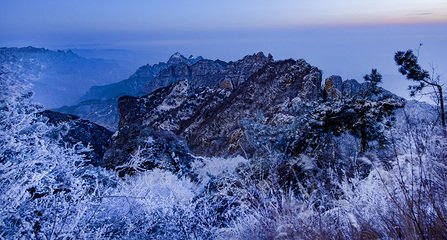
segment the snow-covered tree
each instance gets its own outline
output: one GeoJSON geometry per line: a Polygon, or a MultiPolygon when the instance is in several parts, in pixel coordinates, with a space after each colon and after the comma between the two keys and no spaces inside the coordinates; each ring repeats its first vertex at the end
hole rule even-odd
{"type": "Polygon", "coordinates": [[[85,212],[89,205],[111,185],[116,182],[114,174],[85,164],[83,153],[90,150],[78,144],[70,148],[60,146],[52,134],[59,133],[56,128],[46,124],[46,120],[38,115],[41,108],[32,102],[32,94],[29,90],[27,82],[23,80],[23,76],[16,76],[3,66],[0,76],[0,171],[0,236],[7,238],[49,239],[56,238],[79,238],[84,230],[81,226],[82,220],[87,217],[85,212]]]}

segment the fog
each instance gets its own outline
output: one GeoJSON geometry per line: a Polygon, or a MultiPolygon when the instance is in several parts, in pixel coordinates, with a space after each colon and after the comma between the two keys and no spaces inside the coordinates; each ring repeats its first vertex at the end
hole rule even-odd
{"type": "MultiPolygon", "coordinates": [[[[304,28],[293,29],[221,32],[179,32],[173,33],[159,32],[155,34],[131,34],[124,36],[109,37],[107,43],[86,45],[80,44],[65,45],[61,44],[52,44],[52,48],[70,48],[82,56],[89,57],[124,60],[135,67],[145,64],[152,64],[162,61],[166,61],[173,52],[179,52],[186,56],[192,55],[228,61],[239,59],[246,55],[261,51],[272,54],[276,60],[291,58],[297,59],[302,58],[321,69],[325,78],[331,75],[339,75],[346,79],[356,79],[361,81],[364,75],[370,72],[372,68],[377,68],[383,75],[383,86],[402,97],[408,97],[407,86],[412,83],[398,73],[393,57],[396,51],[401,50],[413,49],[415,52],[419,51],[419,60],[423,67],[430,70],[432,66],[436,67],[436,73],[447,78],[447,48],[445,44],[447,40],[447,25],[436,25],[405,25],[334,27],[304,28]],[[424,44],[419,49],[420,43],[424,44]]],[[[98,42],[102,39],[90,39],[91,42],[98,42]]]]}

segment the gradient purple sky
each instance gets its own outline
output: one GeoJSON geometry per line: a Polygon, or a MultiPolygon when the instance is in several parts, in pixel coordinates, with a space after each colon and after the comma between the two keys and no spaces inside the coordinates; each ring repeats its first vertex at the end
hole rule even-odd
{"type": "Polygon", "coordinates": [[[408,83],[398,74],[393,61],[394,51],[418,48],[419,43],[425,44],[421,49],[421,62],[427,69],[431,63],[438,67],[437,71],[447,79],[447,0],[441,0],[317,0],[309,1],[287,0],[208,1],[190,0],[134,0],[130,1],[114,0],[65,1],[47,0],[0,0],[0,46],[32,46],[56,49],[74,48],[79,49],[126,49],[138,64],[153,63],[166,60],[173,52],[179,51],[186,55],[192,54],[214,59],[233,60],[258,51],[271,52],[276,59],[289,58],[303,58],[322,69],[325,77],[336,73],[345,78],[355,78],[359,80],[374,67],[384,74],[384,86],[405,97],[408,83]]]}

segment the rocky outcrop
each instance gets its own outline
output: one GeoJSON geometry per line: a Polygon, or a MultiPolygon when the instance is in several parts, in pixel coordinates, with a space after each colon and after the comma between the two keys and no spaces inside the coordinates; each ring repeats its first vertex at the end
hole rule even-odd
{"type": "MultiPolygon", "coordinates": [[[[351,131],[342,120],[346,116],[356,116],[357,107],[364,103],[367,96],[370,100],[385,100],[392,96],[388,91],[384,90],[374,94],[367,92],[370,88],[367,82],[361,84],[354,80],[343,81],[340,76],[332,76],[326,79],[323,90],[321,86],[322,75],[320,70],[303,60],[293,60],[273,61],[273,57],[258,53],[234,62],[227,63],[217,60],[200,59],[191,65],[188,59],[179,54],[173,55],[168,62],[172,65],[160,70],[150,81],[145,83],[146,89],[156,89],[143,96],[123,96],[118,99],[117,113],[119,117],[118,130],[111,138],[109,147],[103,153],[104,158],[96,164],[104,167],[117,170],[121,175],[154,168],[166,169],[180,175],[189,175],[191,168],[191,163],[200,156],[225,157],[243,155],[247,157],[260,156],[271,150],[297,155],[315,144],[320,144],[319,134],[324,134],[333,131],[334,136],[339,136],[342,132],[351,131]]],[[[391,108],[396,105],[391,99],[389,104],[391,108]]]]}
{"type": "Polygon", "coordinates": [[[175,82],[182,80],[189,80],[190,89],[197,89],[203,87],[208,87],[213,88],[219,85],[226,86],[231,86],[238,85],[245,81],[251,75],[262,67],[268,62],[268,58],[261,52],[247,56],[240,60],[228,63],[218,60],[201,59],[192,64],[184,57],[178,53],[174,54],[167,63],[176,63],[161,71],[156,78],[147,82],[144,88],[147,93],[152,92],[155,88],[163,87],[175,82]]]}
{"type": "Polygon", "coordinates": [[[343,82],[341,77],[339,76],[334,75],[325,80],[323,96],[324,100],[334,100],[339,99],[342,97],[343,89],[343,82]]]}
{"type": "Polygon", "coordinates": [[[90,163],[95,166],[104,166],[106,165],[103,159],[104,154],[110,142],[109,141],[113,133],[103,127],[82,119],[74,115],[64,114],[47,110],[40,113],[39,114],[47,119],[48,124],[56,126],[61,126],[63,123],[63,131],[61,144],[68,144],[72,146],[80,142],[85,146],[90,146],[93,150],[85,154],[90,163]]]}
{"type": "MultiPolygon", "coordinates": [[[[282,114],[281,106],[293,99],[300,99],[306,102],[314,101],[320,99],[321,83],[321,71],[302,60],[289,60],[274,62],[267,62],[268,59],[258,54],[248,58],[260,64],[266,62],[262,67],[247,78],[233,78],[234,88],[196,88],[191,86],[194,80],[183,80],[159,89],[144,97],[123,97],[119,99],[120,126],[111,146],[105,155],[105,159],[110,162],[110,166],[116,166],[124,163],[140,149],[147,139],[152,139],[153,144],[157,144],[161,141],[165,141],[165,136],[175,136],[175,142],[171,137],[169,146],[179,146],[173,153],[183,167],[191,158],[190,152],[196,155],[211,156],[226,156],[240,154],[253,154],[251,147],[244,133],[243,120],[253,118],[257,113],[272,119],[282,114]],[[156,136],[163,136],[160,140],[156,136]]],[[[169,157],[170,152],[162,151],[168,162],[176,162],[173,157],[169,157]]],[[[247,68],[242,71],[248,73],[261,66],[255,64],[252,69],[247,68]]]]}
{"type": "Polygon", "coordinates": [[[280,113],[279,106],[291,99],[300,98],[305,101],[313,101],[318,99],[321,85],[321,71],[302,60],[287,60],[270,63],[248,78],[248,80],[237,87],[219,104],[210,111],[201,114],[203,117],[192,122],[188,126],[184,126],[182,131],[177,133],[185,138],[193,152],[200,155],[220,155],[222,156],[240,154],[250,154],[250,146],[244,135],[244,130],[241,122],[245,119],[252,118],[257,114],[271,118],[280,113]]]}
{"type": "Polygon", "coordinates": [[[55,109],[55,111],[76,115],[106,127],[111,130],[116,131],[118,128],[117,101],[120,96],[134,96],[136,97],[148,94],[159,88],[165,87],[173,83],[183,80],[188,80],[190,86],[188,91],[206,87],[213,88],[219,86],[226,89],[233,89],[234,86],[240,84],[248,79],[248,77],[265,65],[267,63],[273,61],[272,57],[266,57],[261,51],[259,53],[247,56],[240,60],[228,63],[220,60],[210,60],[199,57],[191,57],[187,58],[179,53],[173,54],[166,63],[160,63],[152,65],[146,65],[139,68],[132,76],[125,80],[117,83],[104,86],[92,87],[89,91],[82,99],[85,100],[76,105],[55,109]]]}
{"type": "Polygon", "coordinates": [[[191,76],[185,79],[190,79],[191,89],[196,89],[202,87],[209,87],[213,88],[225,77],[224,71],[227,65],[225,62],[219,61],[206,60],[202,60],[191,66],[191,76]]]}
{"type": "Polygon", "coordinates": [[[192,65],[199,61],[203,60],[204,58],[201,56],[195,57],[191,55],[189,58],[184,57],[181,53],[177,52],[172,55],[171,56],[167,62],[168,65],[174,65],[183,63],[185,64],[192,65]]]}
{"type": "Polygon", "coordinates": [[[373,100],[381,100],[385,98],[392,98],[396,96],[390,92],[380,87],[379,88],[379,92],[372,94],[369,83],[367,82],[359,83],[357,80],[353,79],[342,81],[341,77],[335,75],[326,79],[323,90],[323,100],[328,101],[334,101],[343,99],[356,98],[365,98],[367,97],[373,100]]]}
{"type": "Polygon", "coordinates": [[[221,86],[225,88],[237,86],[244,82],[255,72],[261,68],[266,64],[273,61],[273,57],[269,54],[269,57],[266,57],[262,52],[258,52],[258,53],[251,55],[246,56],[242,59],[234,62],[229,62],[225,70],[224,74],[225,76],[220,83],[221,86]]]}
{"type": "Polygon", "coordinates": [[[343,81],[341,77],[336,75],[333,75],[326,79],[323,90],[323,99],[326,101],[330,101],[339,100],[343,98],[347,98],[352,97],[358,95],[362,92],[366,91],[366,86],[361,86],[365,84],[361,84],[356,80],[352,79],[343,81]]]}
{"type": "MultiPolygon", "coordinates": [[[[149,95],[140,98],[128,96],[120,97],[119,102],[120,118],[118,134],[113,137],[113,141],[111,146],[105,155],[105,159],[109,163],[108,167],[113,168],[124,164],[128,161],[130,156],[134,155],[140,148],[149,149],[158,148],[157,156],[164,159],[163,164],[170,163],[168,169],[184,169],[188,165],[193,158],[186,142],[182,140],[181,133],[185,127],[203,117],[205,113],[210,112],[228,96],[229,92],[218,88],[208,88],[192,90],[188,80],[183,80],[166,87],[158,89],[149,95]],[[150,147],[147,144],[147,139],[151,139],[150,147]]],[[[151,159],[152,151],[139,152],[140,156],[151,159]]],[[[161,165],[153,162],[149,164],[147,162],[145,167],[159,167],[161,165]]]]}
{"type": "Polygon", "coordinates": [[[342,92],[343,96],[352,96],[357,94],[360,93],[361,89],[361,85],[357,80],[351,79],[349,80],[345,80],[343,83],[342,88],[342,92]]]}

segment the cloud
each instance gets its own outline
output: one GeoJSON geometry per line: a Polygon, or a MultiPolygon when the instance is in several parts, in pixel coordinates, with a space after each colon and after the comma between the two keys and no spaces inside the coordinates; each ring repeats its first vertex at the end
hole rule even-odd
{"type": "Polygon", "coordinates": [[[431,12],[423,12],[425,13],[420,13],[417,15],[424,16],[429,15],[433,15],[433,13],[431,12]]]}

